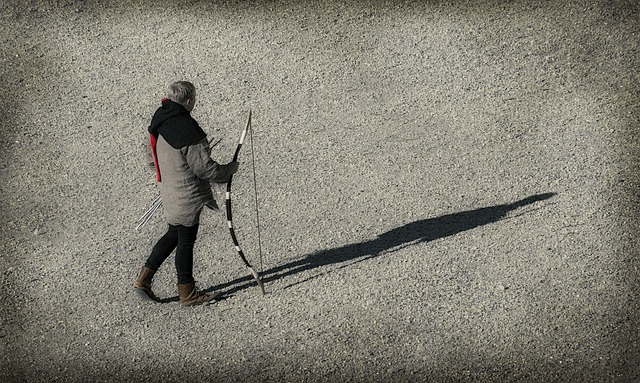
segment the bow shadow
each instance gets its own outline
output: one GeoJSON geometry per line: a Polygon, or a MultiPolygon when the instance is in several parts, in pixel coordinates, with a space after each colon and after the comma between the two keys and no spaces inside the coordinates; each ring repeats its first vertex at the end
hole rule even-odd
{"type": "MultiPolygon", "coordinates": [[[[531,196],[510,204],[504,204],[445,215],[440,217],[418,220],[380,234],[377,238],[367,241],[319,251],[310,254],[303,258],[268,269],[261,273],[262,281],[266,283],[307,271],[330,265],[342,264],[351,261],[348,265],[378,256],[410,245],[432,241],[450,236],[504,219],[508,213],[522,207],[553,197],[557,193],[545,193],[531,196]]],[[[236,292],[257,285],[251,276],[246,276],[207,289],[204,291],[222,290],[224,297],[236,292]]],[[[316,275],[288,286],[289,287],[313,279],[316,275]]]]}

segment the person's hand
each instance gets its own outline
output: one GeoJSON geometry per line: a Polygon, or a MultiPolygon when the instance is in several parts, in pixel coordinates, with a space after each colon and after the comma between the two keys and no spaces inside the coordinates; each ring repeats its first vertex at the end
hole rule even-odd
{"type": "Polygon", "coordinates": [[[229,174],[234,174],[238,171],[239,165],[239,163],[237,162],[231,162],[227,165],[229,172],[229,174]]]}

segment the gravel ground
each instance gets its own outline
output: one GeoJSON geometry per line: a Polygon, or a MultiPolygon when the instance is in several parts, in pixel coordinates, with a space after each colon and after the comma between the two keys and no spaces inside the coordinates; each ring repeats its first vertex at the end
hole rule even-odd
{"type": "MultiPolygon", "coordinates": [[[[237,382],[640,382],[639,254],[640,56],[640,9],[635,1],[367,1],[347,3],[335,1],[35,1],[4,0],[0,6],[0,74],[3,86],[0,151],[1,201],[0,277],[2,282],[0,381],[139,382],[202,381],[237,382]],[[213,156],[222,163],[230,161],[249,109],[253,111],[254,134],[240,154],[241,170],[234,179],[234,219],[241,244],[250,261],[263,272],[268,294],[262,297],[233,248],[222,211],[203,214],[194,273],[202,288],[223,291],[223,299],[211,306],[182,309],[177,305],[172,257],[156,276],[155,291],[169,303],[152,305],[138,300],[130,288],[144,259],[166,226],[160,213],[138,232],[135,223],[158,193],[144,162],[146,127],[169,81],[191,79],[200,91],[194,115],[212,138],[221,140],[213,156]],[[252,167],[256,171],[261,247],[256,223],[252,167]]],[[[223,185],[214,189],[223,203],[223,185]]]]}

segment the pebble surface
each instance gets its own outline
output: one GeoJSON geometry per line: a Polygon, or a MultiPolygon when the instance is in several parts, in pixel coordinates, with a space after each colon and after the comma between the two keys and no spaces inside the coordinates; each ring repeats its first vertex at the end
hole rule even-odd
{"type": "MultiPolygon", "coordinates": [[[[70,0],[57,2],[8,0],[0,5],[0,78],[3,84],[0,153],[0,277],[3,298],[0,307],[0,381],[127,382],[416,382],[626,382],[640,379],[639,309],[639,79],[640,9],[633,1],[392,2],[192,1],[175,2],[70,0]],[[217,145],[213,157],[223,164],[230,160],[250,108],[254,130],[240,153],[241,167],[233,182],[234,221],[241,245],[251,263],[263,273],[267,294],[263,297],[231,245],[223,211],[205,211],[195,252],[195,276],[201,288],[223,291],[223,298],[213,305],[184,309],[177,304],[172,256],[154,279],[154,291],[169,303],[152,304],[138,300],[131,287],[141,265],[165,227],[161,210],[138,232],[135,224],[158,193],[145,162],[146,128],[169,82],[180,79],[194,81],[200,94],[193,115],[217,145]],[[256,224],[252,170],[255,165],[261,244],[256,224]]],[[[224,184],[213,188],[220,204],[224,203],[224,184]]]]}

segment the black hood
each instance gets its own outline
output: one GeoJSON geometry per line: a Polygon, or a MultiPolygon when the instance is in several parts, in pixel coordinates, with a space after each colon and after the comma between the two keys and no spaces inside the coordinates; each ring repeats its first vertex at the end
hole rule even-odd
{"type": "Polygon", "coordinates": [[[189,111],[181,105],[168,99],[163,99],[161,107],[157,109],[151,120],[151,124],[148,129],[151,134],[157,138],[160,134],[174,149],[179,149],[183,147],[194,143],[206,137],[206,133],[201,129],[196,121],[191,116],[189,111]]]}

